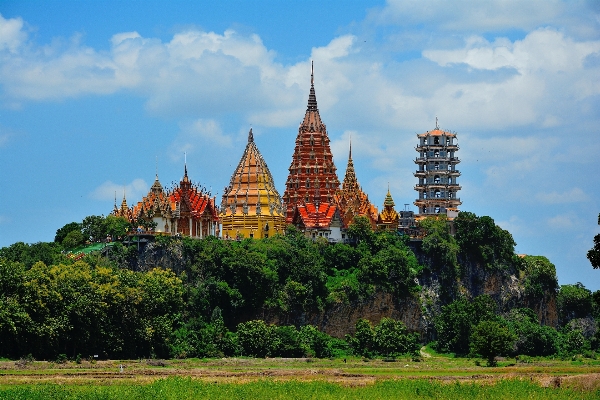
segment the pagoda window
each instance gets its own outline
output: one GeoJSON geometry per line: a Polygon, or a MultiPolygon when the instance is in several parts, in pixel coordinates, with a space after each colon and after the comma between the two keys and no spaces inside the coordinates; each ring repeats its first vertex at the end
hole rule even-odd
{"type": "Polygon", "coordinates": [[[436,162],[434,166],[434,170],[439,170],[439,163],[436,162]]]}
{"type": "Polygon", "coordinates": [[[439,158],[440,154],[440,151],[439,150],[435,150],[434,152],[434,156],[435,158],[439,158]]]}
{"type": "Polygon", "coordinates": [[[434,144],[438,145],[439,143],[439,137],[435,137],[434,140],[434,144]]]}
{"type": "Polygon", "coordinates": [[[437,204],[434,208],[434,212],[437,214],[439,214],[441,210],[441,207],[438,205],[437,204]]]}
{"type": "Polygon", "coordinates": [[[452,177],[448,178],[448,183],[451,184],[452,184],[452,178],[450,178],[452,177]]]}
{"type": "Polygon", "coordinates": [[[310,155],[310,159],[314,159],[315,158],[315,154],[314,151],[311,151],[310,155]]]}
{"type": "Polygon", "coordinates": [[[446,145],[450,145],[451,143],[451,142],[450,138],[446,138],[446,145]]]}
{"type": "Polygon", "coordinates": [[[310,186],[310,182],[308,178],[306,181],[306,188],[309,188],[310,186]]]}
{"type": "Polygon", "coordinates": [[[439,174],[438,176],[437,174],[434,178],[434,183],[440,183],[441,181],[439,174]]]}
{"type": "Polygon", "coordinates": [[[441,196],[441,192],[438,190],[436,190],[435,193],[435,198],[440,198],[441,196]]]}
{"type": "Polygon", "coordinates": [[[314,138],[312,134],[310,137],[310,145],[313,146],[314,146],[314,138]]]}

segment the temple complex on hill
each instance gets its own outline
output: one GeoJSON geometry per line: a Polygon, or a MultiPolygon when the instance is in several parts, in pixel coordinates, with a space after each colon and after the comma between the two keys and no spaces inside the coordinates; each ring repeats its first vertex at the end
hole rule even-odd
{"type": "Polygon", "coordinates": [[[264,238],[271,236],[277,233],[283,234],[286,226],[285,215],[282,205],[281,198],[275,187],[273,178],[264,159],[258,149],[254,141],[252,129],[250,129],[248,136],[248,142],[241,159],[231,178],[229,186],[225,188],[220,209],[220,218],[222,226],[222,237],[228,239],[234,239],[243,237],[264,238]]]}
{"type": "Polygon", "coordinates": [[[153,232],[173,235],[177,234],[199,238],[203,238],[210,235],[219,236],[218,215],[215,200],[201,190],[190,181],[187,172],[187,165],[185,165],[183,178],[173,190],[166,192],[160,182],[157,175],[149,193],[139,202],[131,208],[127,207],[125,195],[120,209],[115,206],[112,214],[127,218],[132,224],[136,224],[140,219],[153,222],[157,225],[153,232]]]}
{"type": "Polygon", "coordinates": [[[415,189],[418,193],[418,197],[414,203],[418,208],[418,220],[432,215],[445,214],[450,218],[456,217],[458,211],[457,207],[462,203],[457,196],[457,191],[461,189],[457,182],[460,173],[455,167],[460,161],[455,155],[459,148],[457,143],[455,134],[440,129],[436,119],[436,126],[434,130],[417,135],[419,142],[415,150],[420,154],[415,161],[419,169],[413,175],[419,179],[415,189]]]}
{"type": "Polygon", "coordinates": [[[287,180],[283,200],[286,213],[286,223],[293,223],[296,206],[304,206],[308,217],[303,223],[308,227],[315,220],[319,220],[318,215],[314,214],[313,210],[328,209],[327,215],[336,214],[330,209],[334,206],[334,198],[339,186],[339,181],[336,173],[336,169],[330,147],[330,142],[325,125],[320,118],[314,87],[314,74],[311,67],[311,84],[307,108],[304,119],[300,124],[287,180]]]}
{"type": "Polygon", "coordinates": [[[344,179],[340,190],[336,193],[335,202],[338,207],[345,226],[349,226],[352,222],[355,216],[363,216],[367,218],[373,230],[377,228],[378,214],[377,208],[369,201],[368,195],[363,192],[357,180],[352,158],[352,148],[350,143],[348,162],[344,179]]]}

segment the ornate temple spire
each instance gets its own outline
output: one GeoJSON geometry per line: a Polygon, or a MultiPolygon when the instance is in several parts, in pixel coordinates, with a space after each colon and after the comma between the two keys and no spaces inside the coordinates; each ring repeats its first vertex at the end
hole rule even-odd
{"type": "Polygon", "coordinates": [[[352,154],[352,147],[350,142],[348,162],[346,171],[344,179],[342,185],[342,189],[344,192],[353,191],[360,188],[357,180],[353,163],[352,154]]]}
{"type": "Polygon", "coordinates": [[[248,142],[250,143],[254,141],[253,136],[252,128],[250,128],[248,135],[248,142]]]}
{"type": "Polygon", "coordinates": [[[339,187],[339,182],[330,147],[330,142],[325,125],[320,118],[314,87],[314,64],[311,63],[311,82],[307,108],[304,118],[299,127],[293,156],[289,169],[289,173],[283,198],[286,209],[286,219],[288,223],[292,222],[295,206],[309,202],[322,204],[330,202],[339,187]]]}
{"type": "Polygon", "coordinates": [[[389,183],[388,185],[388,189],[384,202],[384,208],[389,208],[387,207],[393,208],[395,205],[389,189],[389,183]]]}
{"type": "Polygon", "coordinates": [[[158,174],[156,174],[155,180],[151,188],[151,191],[155,193],[158,193],[163,191],[163,188],[159,181],[158,174]]]}
{"type": "Polygon", "coordinates": [[[307,111],[318,111],[316,96],[314,86],[314,64],[312,60],[311,63],[311,86],[308,101],[307,111]]]}

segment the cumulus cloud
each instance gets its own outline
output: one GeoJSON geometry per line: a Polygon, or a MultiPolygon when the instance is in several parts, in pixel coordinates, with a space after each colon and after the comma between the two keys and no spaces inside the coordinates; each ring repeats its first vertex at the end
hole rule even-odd
{"type": "Polygon", "coordinates": [[[184,122],[180,124],[180,132],[170,147],[169,152],[172,160],[180,160],[185,153],[191,154],[202,149],[213,149],[216,147],[224,148],[232,146],[232,137],[223,133],[221,126],[217,121],[210,119],[207,120],[199,119],[194,121],[184,122]]]}
{"type": "Polygon", "coordinates": [[[560,193],[555,191],[548,193],[538,193],[535,198],[540,202],[547,204],[561,204],[570,203],[585,202],[589,200],[589,196],[581,189],[577,187],[567,191],[560,193]]]}
{"type": "Polygon", "coordinates": [[[567,214],[561,214],[547,219],[547,223],[548,227],[558,230],[567,230],[576,229],[582,225],[580,219],[573,213],[569,213],[567,214]]]}
{"type": "Polygon", "coordinates": [[[0,51],[7,50],[14,54],[27,38],[27,34],[24,30],[24,21],[20,18],[5,19],[0,13],[0,51]]]}
{"type": "MultiPolygon", "coordinates": [[[[147,194],[149,186],[144,180],[138,178],[125,185],[122,185],[109,181],[104,182],[88,195],[90,198],[101,201],[114,200],[116,195],[117,203],[120,204],[119,200],[120,200],[124,194],[128,199],[138,199],[147,194]]],[[[130,205],[132,200],[128,200],[130,205]]]]}

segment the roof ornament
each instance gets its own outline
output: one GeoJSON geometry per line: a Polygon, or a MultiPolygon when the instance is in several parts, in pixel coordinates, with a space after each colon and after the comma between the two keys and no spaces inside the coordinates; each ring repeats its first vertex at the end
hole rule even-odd
{"type": "Polygon", "coordinates": [[[311,60],[311,86],[314,86],[314,62],[315,61],[311,60]]]}
{"type": "Polygon", "coordinates": [[[438,130],[439,128],[438,122],[438,118],[436,115],[436,125],[435,129],[438,130]]]}
{"type": "Polygon", "coordinates": [[[315,91],[314,88],[314,63],[315,62],[311,61],[311,86],[309,95],[307,111],[316,111],[318,110],[315,91]]]}
{"type": "Polygon", "coordinates": [[[251,127],[248,134],[248,141],[249,143],[253,142],[253,134],[252,127],[251,127]]]}
{"type": "Polygon", "coordinates": [[[351,139],[351,135],[350,133],[350,137],[349,152],[349,160],[353,159],[352,158],[352,146],[351,139]]]}

